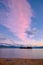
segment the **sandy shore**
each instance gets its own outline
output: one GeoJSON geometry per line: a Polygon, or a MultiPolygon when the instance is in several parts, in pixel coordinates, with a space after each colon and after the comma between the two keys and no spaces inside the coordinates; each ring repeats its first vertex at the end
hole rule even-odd
{"type": "Polygon", "coordinates": [[[11,58],[7,59],[9,58],[0,58],[0,65],[43,65],[43,59],[23,59],[11,58]]]}

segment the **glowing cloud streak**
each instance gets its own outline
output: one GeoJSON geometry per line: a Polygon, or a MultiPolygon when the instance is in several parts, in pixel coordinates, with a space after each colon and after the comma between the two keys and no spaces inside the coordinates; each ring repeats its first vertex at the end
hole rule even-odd
{"type": "MultiPolygon", "coordinates": [[[[25,32],[28,27],[30,30],[31,20],[32,15],[33,16],[31,7],[29,3],[28,4],[27,0],[2,0],[2,3],[5,3],[8,8],[9,6],[10,12],[5,12],[7,13],[4,12],[6,15],[7,16],[6,21],[3,22],[2,20],[1,23],[2,21],[2,25],[4,25],[9,28],[12,33],[13,31],[13,34],[16,34],[20,39],[24,41],[28,41],[28,39],[26,37],[26,33],[25,32]]],[[[3,16],[3,15],[2,14],[2,16],[3,16]]],[[[3,19],[3,18],[2,17],[2,19],[3,19]]]]}

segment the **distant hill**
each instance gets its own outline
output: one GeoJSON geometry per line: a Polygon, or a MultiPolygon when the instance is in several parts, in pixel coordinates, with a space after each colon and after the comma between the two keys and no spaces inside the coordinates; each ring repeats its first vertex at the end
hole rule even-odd
{"type": "Polygon", "coordinates": [[[43,46],[33,46],[35,47],[31,47],[34,49],[43,49],[43,46]]]}
{"type": "Polygon", "coordinates": [[[9,45],[11,46],[0,45],[0,48],[18,48],[20,47],[13,46],[9,45]]]}
{"type": "Polygon", "coordinates": [[[18,44],[13,45],[4,43],[0,43],[0,48],[15,48],[26,49],[43,49],[43,46],[31,46],[33,47],[29,46],[26,46],[18,44]]]}
{"type": "Polygon", "coordinates": [[[32,47],[27,47],[15,46],[10,46],[0,45],[0,48],[15,48],[26,49],[32,49],[32,47]]]}
{"type": "Polygon", "coordinates": [[[32,47],[28,47],[21,45],[18,44],[14,45],[2,43],[0,44],[0,48],[15,48],[26,49],[32,49],[32,47]]]}
{"type": "Polygon", "coordinates": [[[0,48],[19,48],[19,46],[15,45],[8,44],[4,43],[0,43],[0,48]]]}

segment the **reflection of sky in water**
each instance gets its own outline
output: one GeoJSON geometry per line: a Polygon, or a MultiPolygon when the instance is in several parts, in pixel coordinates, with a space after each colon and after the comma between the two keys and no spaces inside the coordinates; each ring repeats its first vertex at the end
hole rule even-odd
{"type": "Polygon", "coordinates": [[[0,52],[0,58],[22,58],[35,59],[43,59],[43,49],[38,50],[40,49],[15,49],[12,48],[8,49],[0,49],[1,54],[0,52]]]}

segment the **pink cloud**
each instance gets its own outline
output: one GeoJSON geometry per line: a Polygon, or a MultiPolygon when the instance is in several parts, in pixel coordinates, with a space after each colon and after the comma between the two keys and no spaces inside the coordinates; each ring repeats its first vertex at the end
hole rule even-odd
{"type": "MultiPolygon", "coordinates": [[[[30,29],[31,25],[30,27],[31,23],[31,18],[33,15],[32,11],[31,6],[27,1],[28,0],[7,0],[8,1],[10,2],[4,2],[7,3],[10,9],[10,12],[7,14],[9,14],[7,18],[7,22],[1,23],[4,25],[9,28],[12,33],[13,31],[13,35],[15,33],[19,38],[25,41],[26,39],[27,41],[25,30],[26,32],[27,27],[28,28],[30,29]]],[[[2,0],[4,1],[6,1],[4,0],[2,0]]]]}

